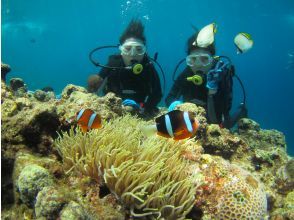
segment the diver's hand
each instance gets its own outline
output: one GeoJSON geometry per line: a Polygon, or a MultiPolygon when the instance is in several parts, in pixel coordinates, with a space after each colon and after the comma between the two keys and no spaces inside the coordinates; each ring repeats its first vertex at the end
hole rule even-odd
{"type": "Polygon", "coordinates": [[[136,109],[140,109],[140,105],[135,101],[131,99],[126,99],[121,103],[125,106],[130,106],[136,109]]]}
{"type": "Polygon", "coordinates": [[[174,110],[175,109],[177,105],[179,105],[183,103],[182,101],[177,100],[173,102],[172,102],[168,108],[168,110],[169,112],[174,110]]]}
{"type": "Polygon", "coordinates": [[[88,88],[87,88],[89,92],[96,92],[99,88],[103,82],[103,78],[98,75],[94,74],[96,75],[90,75],[88,78],[88,82],[87,80],[88,86],[88,88]]]}

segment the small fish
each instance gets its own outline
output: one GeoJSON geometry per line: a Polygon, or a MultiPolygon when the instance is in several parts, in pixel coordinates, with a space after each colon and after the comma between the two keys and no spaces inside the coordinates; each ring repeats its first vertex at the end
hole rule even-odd
{"type": "Polygon", "coordinates": [[[101,127],[101,117],[92,110],[90,109],[82,109],[77,113],[76,118],[77,124],[79,125],[83,132],[86,132],[90,130],[91,129],[96,129],[101,127]]]}
{"type": "Polygon", "coordinates": [[[237,34],[234,39],[235,46],[237,47],[237,54],[244,53],[251,49],[253,46],[253,41],[251,35],[247,33],[242,32],[242,33],[237,34]]]}
{"type": "Polygon", "coordinates": [[[204,48],[209,46],[210,45],[214,42],[214,36],[217,31],[217,27],[215,23],[212,23],[202,28],[198,34],[196,39],[193,43],[194,46],[198,46],[204,48]]]}
{"type": "Polygon", "coordinates": [[[189,138],[195,134],[199,126],[199,122],[194,118],[192,113],[190,112],[185,112],[178,110],[173,110],[155,119],[156,124],[148,126],[144,128],[143,127],[143,132],[148,136],[154,133],[156,133],[160,136],[168,138],[172,138],[175,140],[181,140],[187,138],[189,138]]]}

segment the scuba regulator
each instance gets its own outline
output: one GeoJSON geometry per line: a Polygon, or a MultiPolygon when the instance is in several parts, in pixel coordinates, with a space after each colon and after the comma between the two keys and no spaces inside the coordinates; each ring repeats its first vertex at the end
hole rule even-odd
{"type": "MultiPolygon", "coordinates": [[[[246,95],[244,87],[242,82],[239,77],[235,74],[235,70],[229,57],[225,56],[215,56],[214,59],[216,63],[215,67],[210,70],[206,75],[206,86],[208,89],[217,91],[218,87],[218,83],[221,79],[221,72],[223,72],[225,68],[230,68],[231,74],[233,76],[235,76],[239,83],[242,89],[243,95],[243,102],[245,105],[246,101],[246,95]]],[[[192,76],[186,78],[187,81],[191,82],[197,86],[199,86],[203,84],[204,80],[202,74],[196,72],[196,74],[192,76]]],[[[175,77],[178,69],[180,66],[185,60],[185,58],[178,62],[173,73],[173,79],[174,83],[176,81],[175,77]]]]}
{"type": "MultiPolygon", "coordinates": [[[[132,62],[133,63],[129,66],[121,67],[115,67],[102,64],[93,58],[93,54],[99,50],[113,48],[119,49],[119,45],[113,46],[115,45],[112,45],[108,46],[104,46],[98,47],[89,52],[89,58],[90,62],[94,64],[95,66],[109,69],[114,70],[130,70],[136,75],[137,75],[141,74],[144,69],[144,66],[140,63],[134,60],[130,62],[132,62]]],[[[152,58],[146,54],[147,58],[151,61],[146,65],[150,64],[155,63],[160,70],[162,76],[163,82],[163,91],[165,91],[165,85],[166,81],[165,79],[165,75],[161,66],[157,61],[158,53],[156,52],[154,56],[154,58],[152,58]]]]}

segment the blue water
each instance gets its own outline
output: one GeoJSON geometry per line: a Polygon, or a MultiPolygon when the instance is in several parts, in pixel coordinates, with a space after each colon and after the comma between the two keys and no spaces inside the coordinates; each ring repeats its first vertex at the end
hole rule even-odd
{"type": "MultiPolygon", "coordinates": [[[[20,77],[24,79],[31,91],[50,85],[58,94],[69,83],[85,86],[88,75],[95,73],[99,70],[88,61],[88,52],[96,46],[117,44],[119,36],[132,17],[141,18],[145,25],[148,51],[150,55],[159,52],[158,60],[166,73],[167,83],[165,94],[169,91],[172,82],[171,75],[177,62],[185,56],[186,39],[193,33],[192,24],[200,28],[212,22],[217,22],[218,30],[216,37],[217,54],[230,56],[236,67],[237,73],[242,80],[246,89],[250,117],[260,123],[262,128],[281,130],[286,136],[289,154],[294,154],[294,115],[293,93],[294,73],[294,38],[294,0],[249,0],[245,1],[217,0],[206,1],[192,0],[110,0],[106,1],[90,0],[83,1],[65,0],[2,0],[2,61],[11,65],[12,71],[8,76],[8,80],[12,77],[20,77]],[[255,43],[253,49],[246,54],[238,55],[232,41],[237,32],[247,32],[252,35],[255,43]]],[[[242,99],[242,94],[239,84],[235,80],[234,97],[234,110],[242,99]]],[[[110,50],[101,52],[97,58],[104,63],[108,55],[117,51],[110,50]]]]}

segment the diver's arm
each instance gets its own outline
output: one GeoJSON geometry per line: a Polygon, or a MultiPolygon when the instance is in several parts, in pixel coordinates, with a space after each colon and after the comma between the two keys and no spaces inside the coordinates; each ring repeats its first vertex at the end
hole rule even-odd
{"type": "Polygon", "coordinates": [[[183,72],[182,74],[180,74],[174,83],[172,87],[165,100],[166,106],[168,106],[173,102],[177,100],[181,97],[182,93],[182,89],[184,85],[183,86],[184,74],[183,72]]]}
{"type": "MultiPolygon", "coordinates": [[[[112,71],[110,68],[102,67],[99,73],[91,75],[88,78],[88,91],[91,92],[97,92],[99,88],[100,88],[103,83],[104,80],[110,75],[112,71]]],[[[111,66],[116,66],[118,65],[116,59],[115,60],[115,55],[111,55],[110,57],[109,55],[108,61],[106,65],[106,66],[113,67],[111,66]]]]}
{"type": "Polygon", "coordinates": [[[148,99],[145,104],[145,108],[147,111],[150,110],[155,109],[155,108],[160,101],[162,97],[162,91],[159,77],[157,72],[153,65],[150,65],[149,70],[152,77],[151,78],[151,92],[149,95],[148,99]]]}

